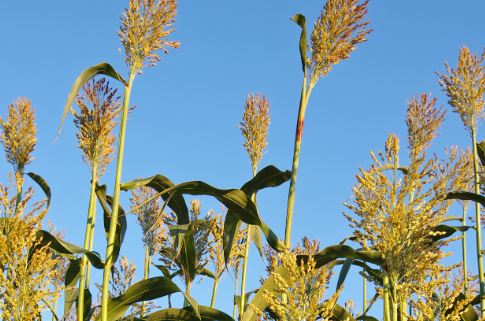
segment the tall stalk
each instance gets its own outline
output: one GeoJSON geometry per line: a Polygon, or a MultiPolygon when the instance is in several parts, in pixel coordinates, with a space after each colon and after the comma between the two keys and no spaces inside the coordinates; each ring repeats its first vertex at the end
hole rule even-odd
{"type": "MultiPolygon", "coordinates": [[[[96,197],[97,167],[95,164],[92,168],[91,179],[91,185],[87,219],[84,246],[85,249],[91,250],[92,246],[92,239],[94,236],[94,229],[96,214],[96,197]]],[[[83,254],[81,261],[79,284],[78,300],[77,305],[77,319],[81,321],[84,320],[84,305],[85,293],[84,289],[89,287],[89,282],[88,275],[87,271],[90,264],[88,263],[87,256],[83,254]]]]}
{"type": "MultiPolygon", "coordinates": [[[[476,224],[475,228],[476,232],[476,248],[477,254],[478,268],[480,287],[480,310],[483,317],[485,314],[485,298],[484,293],[485,289],[483,265],[482,255],[481,228],[481,218],[480,203],[475,202],[475,218],[476,224]]],[[[480,183],[479,172],[478,155],[477,146],[476,131],[475,126],[471,126],[471,131],[473,151],[474,178],[474,190],[476,194],[480,194],[480,183]]]]}
{"type": "Polygon", "coordinates": [[[122,170],[125,140],[127,119],[131,92],[133,81],[136,73],[130,72],[128,83],[125,88],[124,97],[118,142],[118,148],[116,172],[113,199],[112,213],[107,243],[105,265],[103,273],[102,295],[101,308],[101,321],[107,321],[108,313],[109,283],[110,275],[113,264],[114,240],[115,242],[116,229],[118,221],[118,214],[120,193],[120,189],[122,170]]]}
{"type": "Polygon", "coordinates": [[[285,233],[285,246],[290,249],[291,245],[291,236],[293,216],[294,205],[297,174],[299,163],[301,145],[304,123],[306,110],[311,91],[314,85],[314,81],[310,81],[310,85],[307,89],[307,77],[305,73],[303,78],[297,123],[295,136],[293,157],[291,177],[288,197],[286,222],[285,233]]]}
{"type": "MultiPolygon", "coordinates": [[[[146,280],[149,278],[149,270],[151,262],[151,258],[148,245],[145,245],[145,250],[144,269],[144,275],[143,279],[146,280]]],[[[146,313],[146,301],[143,301],[141,307],[141,316],[144,317],[146,313]]]]}
{"type": "Polygon", "coordinates": [[[389,277],[388,275],[384,270],[383,275],[383,292],[384,292],[383,296],[383,300],[384,302],[383,307],[384,321],[391,321],[391,317],[390,304],[391,304],[390,299],[390,292],[389,277]]]}
{"type": "MultiPolygon", "coordinates": [[[[363,313],[364,317],[366,315],[367,303],[367,285],[366,278],[364,272],[365,274],[365,270],[364,267],[362,271],[363,281],[363,313]]],[[[364,239],[364,246],[366,246],[366,242],[364,239]]]]}
{"type": "MultiPolygon", "coordinates": [[[[467,264],[467,249],[466,236],[466,232],[467,231],[463,230],[462,235],[462,253],[463,271],[464,289],[464,293],[466,296],[468,289],[468,285],[467,264]]],[[[462,226],[465,227],[467,223],[466,219],[467,209],[467,204],[465,200],[463,203],[462,224],[462,226]]]]}
{"type": "MultiPolygon", "coordinates": [[[[237,309],[237,304],[235,298],[236,294],[237,296],[238,282],[238,275],[237,270],[238,272],[238,267],[234,270],[236,270],[234,284],[234,288],[233,305],[233,312],[232,316],[235,321],[236,317],[237,309]]],[[[236,263],[239,265],[239,262],[236,263]]]]}
{"type": "Polygon", "coordinates": [[[211,303],[210,306],[212,309],[215,305],[215,303],[217,292],[219,281],[219,277],[217,274],[214,279],[213,288],[211,299],[211,303]]]}
{"type": "MultiPolygon", "coordinates": [[[[247,236],[245,244],[245,254],[243,260],[243,266],[241,284],[240,308],[240,312],[241,320],[244,313],[245,299],[246,287],[246,283],[247,267],[250,248],[251,240],[251,232],[252,226],[248,224],[247,229],[247,236]]],[[[251,199],[255,204],[256,202],[256,195],[254,194],[252,196],[251,194],[251,199]]],[[[254,165],[253,168],[253,172],[252,174],[254,179],[257,169],[254,165]]]]}

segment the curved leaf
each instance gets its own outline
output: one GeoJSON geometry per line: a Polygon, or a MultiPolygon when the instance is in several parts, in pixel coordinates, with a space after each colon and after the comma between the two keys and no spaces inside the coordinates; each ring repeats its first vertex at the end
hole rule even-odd
{"type": "Polygon", "coordinates": [[[134,320],[139,321],[202,321],[235,321],[231,317],[223,312],[209,307],[203,306],[199,306],[200,312],[200,319],[190,310],[187,307],[183,309],[170,308],[157,311],[148,315],[143,318],[138,318],[134,320]]]}
{"type": "Polygon", "coordinates": [[[39,245],[42,246],[48,245],[49,247],[59,255],[73,260],[73,255],[78,254],[85,254],[88,259],[95,268],[102,269],[104,268],[104,263],[97,252],[87,250],[83,248],[63,240],[54,236],[48,232],[44,230],[37,231],[37,236],[40,240],[39,245]]]}
{"type": "MultiPolygon", "coordinates": [[[[108,321],[115,321],[124,315],[132,304],[139,302],[152,300],[178,292],[183,293],[173,281],[166,277],[154,277],[136,283],[131,286],[121,295],[117,297],[109,299],[108,304],[108,321]]],[[[184,294],[188,300],[188,301],[197,312],[195,315],[199,313],[199,308],[196,302],[188,295],[184,294]]],[[[100,314],[96,320],[101,320],[100,314]]]]}
{"type": "MultiPolygon", "coordinates": [[[[316,266],[319,267],[324,265],[336,259],[340,258],[353,259],[357,259],[372,263],[378,265],[382,265],[383,261],[380,253],[375,251],[367,251],[355,250],[349,246],[343,245],[333,245],[325,248],[313,256],[316,262],[316,266]]],[[[296,258],[299,260],[306,260],[308,256],[306,255],[300,255],[296,258]]]]}
{"type": "MultiPolygon", "coordinates": [[[[99,201],[103,209],[103,220],[106,238],[108,238],[111,221],[111,214],[113,201],[112,197],[106,194],[106,185],[96,185],[96,194],[99,201]]],[[[120,250],[126,234],[127,228],[127,221],[125,212],[123,208],[119,205],[118,216],[118,220],[116,230],[113,253],[113,262],[116,262],[119,255],[120,250]]]]}
{"type": "Polygon", "coordinates": [[[70,263],[65,275],[65,280],[64,285],[65,283],[64,306],[64,311],[62,319],[66,318],[70,311],[73,304],[76,303],[78,295],[78,289],[75,287],[80,277],[81,259],[76,259],[70,260],[70,263]]]}
{"type": "Polygon", "coordinates": [[[468,226],[462,226],[464,225],[456,226],[451,226],[442,224],[437,226],[432,229],[433,233],[433,234],[430,238],[431,242],[436,242],[440,240],[448,237],[452,235],[456,232],[459,231],[463,232],[466,231],[472,227],[468,226]],[[440,234],[435,234],[435,233],[439,233],[440,234]]]}
{"type": "Polygon", "coordinates": [[[27,175],[39,185],[45,194],[47,198],[47,207],[51,206],[50,205],[51,199],[51,191],[49,186],[45,180],[39,175],[32,172],[28,172],[27,175]]]}
{"type": "Polygon", "coordinates": [[[151,177],[143,179],[138,179],[127,182],[121,184],[121,189],[125,191],[135,189],[143,186],[147,186],[152,188],[158,192],[164,201],[168,201],[168,206],[174,211],[177,216],[178,224],[188,224],[190,220],[189,219],[189,212],[184,199],[182,195],[172,195],[168,193],[164,193],[164,191],[176,185],[166,177],[162,175],[156,175],[151,177]]]}
{"type": "Polygon", "coordinates": [[[283,172],[273,165],[269,165],[261,170],[250,180],[243,185],[241,189],[249,195],[251,195],[257,192],[262,189],[270,187],[276,187],[288,181],[291,177],[291,171],[287,171],[283,172]]]}
{"type": "Polygon", "coordinates": [[[188,230],[183,236],[180,248],[180,259],[186,281],[188,283],[192,282],[195,278],[196,274],[196,255],[193,224],[189,224],[188,230]]]}
{"type": "Polygon", "coordinates": [[[445,199],[451,200],[449,199],[467,200],[477,202],[481,204],[483,206],[485,206],[485,196],[479,194],[471,193],[473,192],[461,191],[454,191],[456,192],[451,192],[446,195],[445,199]]]}
{"type": "Polygon", "coordinates": [[[306,24],[306,19],[304,15],[300,14],[296,14],[290,19],[293,21],[298,24],[301,28],[302,29],[300,38],[299,47],[303,73],[306,73],[306,67],[307,45],[306,24]]]}
{"type": "Polygon", "coordinates": [[[341,268],[341,269],[337,283],[336,287],[336,291],[338,291],[343,284],[347,276],[351,266],[353,262],[353,259],[351,258],[347,258],[341,268]]]}
{"type": "Polygon", "coordinates": [[[344,308],[341,306],[337,304],[336,303],[332,311],[332,313],[331,320],[338,321],[355,321],[354,317],[344,308]]]}
{"type": "Polygon", "coordinates": [[[483,141],[481,142],[476,144],[477,146],[477,152],[480,159],[482,165],[485,165],[485,141],[483,141]]]}
{"type": "Polygon", "coordinates": [[[240,228],[241,222],[238,217],[234,212],[229,210],[226,215],[224,222],[223,235],[223,247],[225,263],[229,262],[229,259],[232,247],[240,228]]]}
{"type": "Polygon", "coordinates": [[[60,124],[58,130],[58,136],[62,129],[63,124],[67,115],[72,108],[72,104],[74,101],[79,91],[86,82],[97,75],[102,74],[113,78],[120,81],[127,87],[127,83],[121,75],[108,63],[103,62],[90,67],[83,71],[76,79],[69,93],[64,109],[60,124]]]}

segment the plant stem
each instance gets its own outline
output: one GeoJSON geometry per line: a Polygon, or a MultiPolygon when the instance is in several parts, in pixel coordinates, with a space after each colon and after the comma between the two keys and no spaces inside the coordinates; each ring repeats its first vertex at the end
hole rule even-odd
{"type": "MultiPolygon", "coordinates": [[[[89,249],[92,236],[94,233],[94,228],[96,212],[96,196],[95,192],[97,179],[97,167],[95,164],[92,169],[91,176],[91,185],[87,219],[84,246],[85,249],[89,249]]],[[[87,270],[90,264],[88,263],[87,256],[83,254],[81,261],[80,271],[79,286],[77,308],[77,319],[81,321],[84,320],[84,289],[89,287],[89,283],[87,275],[87,270]]]]}
{"type": "MultiPolygon", "coordinates": [[[[464,294],[466,295],[467,294],[468,286],[468,282],[467,277],[468,279],[467,270],[467,254],[466,235],[466,231],[462,231],[462,252],[463,270],[464,290],[464,294]]],[[[464,200],[463,205],[462,226],[466,226],[467,222],[466,220],[467,208],[467,204],[464,200]]]]}
{"type": "MultiPolygon", "coordinates": [[[[365,274],[364,273],[363,276],[363,314],[365,317],[366,313],[367,305],[367,301],[366,296],[367,298],[367,286],[365,274]]],[[[364,268],[362,269],[363,273],[365,272],[365,270],[364,268]]]]}
{"type": "MultiPolygon", "coordinates": [[[[478,267],[479,278],[480,286],[480,301],[481,313],[482,317],[485,316],[485,298],[484,293],[485,289],[483,265],[482,257],[481,234],[481,217],[480,204],[477,202],[475,202],[476,226],[476,244],[478,267]]],[[[480,194],[480,189],[479,168],[478,159],[477,144],[475,127],[472,126],[471,130],[473,149],[474,180],[474,189],[476,194],[480,194]]]]}
{"type": "Polygon", "coordinates": [[[235,282],[233,300],[233,314],[232,316],[235,321],[236,318],[237,308],[237,304],[235,298],[236,294],[237,296],[238,282],[238,271],[237,273],[239,266],[239,262],[238,260],[237,265],[238,265],[235,270],[236,271],[235,276],[235,282]]]}
{"type": "Polygon", "coordinates": [[[389,281],[389,277],[385,271],[383,273],[383,289],[384,295],[383,293],[384,307],[384,321],[391,321],[390,310],[390,294],[389,281]]]}
{"type": "Polygon", "coordinates": [[[400,304],[399,309],[400,321],[407,321],[407,317],[406,312],[407,308],[407,304],[406,300],[403,300],[400,304]]]}
{"type": "Polygon", "coordinates": [[[219,282],[219,278],[216,274],[216,276],[214,280],[213,289],[212,294],[210,307],[213,308],[215,304],[216,294],[217,296],[217,290],[219,282]]]}
{"type": "MultiPolygon", "coordinates": [[[[149,277],[149,270],[151,261],[151,257],[149,253],[149,250],[148,245],[145,245],[145,251],[144,270],[144,278],[142,279],[147,280],[149,277]]],[[[146,301],[143,301],[141,305],[141,317],[144,317],[146,314],[146,301]]]]}
{"type": "Polygon", "coordinates": [[[291,236],[292,226],[295,195],[297,173],[299,165],[300,150],[304,124],[305,115],[308,101],[313,85],[312,80],[309,87],[307,89],[307,79],[305,74],[304,76],[302,86],[299,108],[296,130],[295,137],[293,158],[290,184],[288,197],[287,210],[285,234],[285,246],[290,249],[291,245],[291,236]]]}
{"type": "Polygon", "coordinates": [[[102,295],[101,308],[101,321],[107,321],[108,313],[109,280],[112,266],[113,266],[113,260],[114,244],[117,224],[118,222],[118,216],[121,178],[123,161],[126,128],[131,90],[135,74],[131,72],[129,78],[128,84],[125,88],[124,97],[118,142],[118,147],[117,162],[113,200],[112,212],[107,244],[106,251],[105,267],[103,273],[102,295]]]}
{"type": "MultiPolygon", "coordinates": [[[[241,288],[240,311],[240,316],[241,320],[244,313],[245,300],[246,286],[246,282],[247,268],[250,248],[251,240],[251,231],[252,227],[251,225],[247,225],[247,235],[245,245],[245,254],[243,260],[243,266],[241,284],[241,288]]],[[[253,178],[255,177],[257,169],[256,166],[253,166],[253,178]]],[[[251,194],[251,199],[255,204],[256,200],[256,195],[254,194],[252,196],[251,194]]]]}

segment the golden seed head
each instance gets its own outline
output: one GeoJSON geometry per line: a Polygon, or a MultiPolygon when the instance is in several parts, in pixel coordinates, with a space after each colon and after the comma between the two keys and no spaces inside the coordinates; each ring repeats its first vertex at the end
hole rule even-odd
{"type": "Polygon", "coordinates": [[[456,69],[451,68],[446,62],[447,74],[438,74],[439,78],[438,80],[443,90],[449,98],[449,103],[460,116],[467,130],[475,130],[477,121],[482,117],[484,103],[485,83],[485,67],[483,64],[485,57],[485,50],[481,57],[471,53],[467,46],[460,49],[458,60],[458,65],[456,69]]]}
{"type": "Polygon", "coordinates": [[[194,200],[191,200],[191,210],[190,210],[193,216],[194,215],[196,218],[201,212],[201,204],[200,200],[196,199],[192,199],[194,200]]]}
{"type": "MultiPolygon", "coordinates": [[[[282,269],[286,270],[286,273],[281,273],[277,269],[272,275],[274,279],[276,291],[269,292],[265,289],[263,293],[263,298],[269,305],[269,307],[279,319],[290,321],[313,320],[320,318],[325,321],[332,315],[333,308],[340,293],[340,289],[325,301],[324,295],[326,290],[328,289],[329,281],[332,275],[331,269],[333,265],[332,263],[326,265],[322,267],[317,267],[316,262],[312,254],[310,254],[306,263],[298,262],[296,253],[287,251],[278,255],[278,259],[281,263],[282,269]],[[286,299],[283,299],[282,293],[286,299]]],[[[259,314],[264,313],[254,306],[259,314]]]]}
{"type": "Polygon", "coordinates": [[[215,274],[217,278],[223,273],[225,265],[224,264],[223,239],[223,225],[224,223],[221,214],[215,214],[212,210],[208,215],[209,220],[211,221],[210,230],[209,232],[212,239],[211,241],[212,245],[209,249],[209,257],[215,268],[215,274]]]}
{"type": "Polygon", "coordinates": [[[308,59],[307,64],[312,72],[312,80],[315,81],[319,78],[324,76],[337,64],[342,60],[348,59],[350,54],[355,48],[356,45],[366,41],[366,37],[371,31],[368,27],[369,21],[363,21],[367,13],[368,0],[360,4],[358,0],[327,0],[326,4],[314,26],[311,36],[311,59],[308,59]]]}
{"type": "Polygon", "coordinates": [[[440,260],[447,255],[441,248],[451,240],[447,239],[432,242],[431,239],[439,234],[431,231],[441,223],[452,202],[443,200],[445,195],[463,183],[462,173],[467,164],[467,156],[461,156],[457,149],[450,149],[446,160],[440,160],[436,157],[425,157],[443,117],[443,113],[434,107],[434,100],[430,100],[425,94],[418,99],[414,99],[409,105],[407,118],[409,149],[408,165],[403,173],[398,157],[399,142],[396,136],[391,134],[386,142],[386,153],[372,153],[373,165],[367,170],[361,169],[357,179],[357,183],[353,190],[353,204],[345,204],[355,215],[345,215],[354,231],[354,235],[364,248],[378,251],[382,254],[384,262],[383,267],[388,274],[395,290],[394,295],[401,298],[419,290],[431,271],[443,271],[440,260]]]}
{"type": "Polygon", "coordinates": [[[160,197],[156,198],[152,198],[156,195],[156,191],[151,188],[143,186],[131,192],[131,196],[130,201],[132,205],[133,213],[137,216],[138,222],[142,229],[144,243],[148,248],[150,256],[152,255],[168,240],[168,231],[164,224],[164,220],[167,218],[167,214],[161,210],[160,201],[160,197]]]}
{"type": "Polygon", "coordinates": [[[115,137],[112,132],[117,123],[117,118],[121,109],[120,97],[116,96],[117,90],[110,87],[109,82],[104,78],[97,80],[92,80],[83,87],[82,93],[77,96],[76,102],[80,109],[79,113],[74,112],[74,122],[78,130],[77,136],[80,148],[83,154],[83,158],[89,165],[92,169],[96,167],[98,177],[102,175],[107,165],[111,162],[114,149],[113,145],[115,141],[115,137]]]}
{"type": "Polygon", "coordinates": [[[406,122],[408,129],[408,140],[409,148],[411,151],[411,156],[416,156],[426,149],[430,147],[432,141],[437,135],[437,131],[441,126],[443,122],[445,113],[441,108],[436,107],[436,98],[432,98],[427,94],[422,94],[418,97],[413,97],[411,101],[408,104],[406,122]]]}
{"type": "Polygon", "coordinates": [[[17,100],[12,104],[8,106],[9,113],[6,120],[0,119],[0,128],[2,132],[0,138],[5,150],[7,161],[14,166],[16,171],[23,170],[24,166],[30,163],[32,159],[31,155],[34,150],[36,143],[36,128],[34,122],[34,113],[31,107],[31,101],[23,97],[17,100]]]}
{"type": "Polygon", "coordinates": [[[121,26],[118,34],[125,49],[126,56],[125,60],[132,73],[140,72],[144,65],[150,67],[155,66],[160,59],[157,51],[161,49],[164,53],[168,53],[168,47],[178,48],[180,43],[176,41],[169,41],[165,38],[174,30],[172,27],[175,20],[177,5],[176,0],[130,0],[129,7],[125,10],[121,19],[121,26]]]}
{"type": "Polygon", "coordinates": [[[243,116],[243,120],[240,124],[241,131],[245,139],[244,146],[250,158],[253,170],[256,170],[257,167],[262,158],[263,152],[267,145],[267,135],[270,122],[269,111],[269,102],[264,96],[249,94],[245,104],[245,110],[243,116]]]}

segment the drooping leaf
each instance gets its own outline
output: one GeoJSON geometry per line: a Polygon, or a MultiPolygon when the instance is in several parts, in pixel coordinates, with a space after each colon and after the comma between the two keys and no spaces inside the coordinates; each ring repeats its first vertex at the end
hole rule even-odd
{"type": "Polygon", "coordinates": [[[446,195],[445,199],[452,199],[465,200],[477,202],[481,204],[483,206],[485,206],[485,196],[479,194],[471,193],[473,192],[461,191],[454,191],[456,192],[451,192],[446,195]]]}
{"type": "Polygon", "coordinates": [[[480,141],[482,142],[477,143],[477,152],[482,165],[485,165],[485,141],[480,141]]]}
{"type": "Polygon", "coordinates": [[[121,184],[121,189],[126,191],[138,188],[143,186],[147,186],[157,191],[163,199],[164,201],[168,201],[168,206],[174,211],[177,216],[178,224],[189,224],[189,212],[184,199],[182,195],[178,194],[174,195],[169,193],[164,193],[164,191],[176,185],[166,177],[162,175],[156,175],[154,176],[142,179],[138,179],[121,184]]]}
{"type": "MultiPolygon", "coordinates": [[[[108,321],[115,321],[124,315],[131,305],[138,302],[153,300],[175,293],[179,292],[183,294],[196,312],[195,315],[199,315],[199,308],[195,300],[180,290],[178,286],[169,278],[165,277],[155,277],[147,279],[138,282],[129,287],[123,294],[117,297],[109,299],[108,304],[108,321]]],[[[98,316],[97,321],[101,320],[101,316],[98,316]]]]}
{"type": "Polygon", "coordinates": [[[195,279],[196,273],[196,255],[193,224],[189,224],[189,228],[184,234],[181,244],[180,249],[180,256],[181,266],[183,269],[184,275],[186,279],[186,282],[191,282],[195,279]]]}
{"type": "MultiPolygon", "coordinates": [[[[96,194],[99,201],[103,209],[103,220],[106,238],[108,238],[111,222],[111,217],[113,201],[112,197],[106,194],[106,185],[96,185],[96,194]]],[[[118,208],[118,219],[115,236],[113,251],[113,262],[116,262],[119,256],[120,249],[125,237],[127,229],[127,222],[126,215],[124,210],[120,205],[118,208]]]]}
{"type": "Polygon", "coordinates": [[[251,239],[254,244],[258,250],[259,253],[262,258],[263,256],[263,247],[262,243],[261,230],[258,228],[251,228],[251,239]]]}
{"type": "Polygon", "coordinates": [[[238,217],[234,212],[229,210],[226,215],[224,222],[223,235],[223,243],[224,257],[226,265],[229,261],[230,254],[234,241],[235,241],[240,228],[241,222],[238,217]]]}
{"type": "Polygon", "coordinates": [[[78,76],[73,85],[69,94],[66,102],[61,120],[58,131],[58,136],[62,129],[63,124],[67,115],[72,108],[72,104],[83,85],[92,78],[100,74],[108,76],[120,81],[126,86],[128,84],[124,79],[110,64],[104,62],[95,65],[85,70],[78,76]]]}
{"type": "Polygon", "coordinates": [[[355,321],[354,317],[344,308],[341,306],[337,304],[336,303],[332,311],[332,315],[330,320],[335,321],[355,321]]]}
{"type": "Polygon", "coordinates": [[[205,268],[204,268],[197,270],[197,274],[206,276],[213,279],[215,278],[215,276],[213,272],[205,268]]]}
{"type": "MultiPolygon", "coordinates": [[[[372,263],[378,265],[382,264],[383,261],[380,253],[375,251],[371,251],[355,250],[349,246],[343,245],[334,245],[325,248],[313,256],[316,262],[316,266],[320,267],[336,259],[340,258],[353,259],[357,259],[372,263]]],[[[300,255],[296,257],[298,261],[307,259],[308,255],[300,255]]]]}
{"type": "Polygon", "coordinates": [[[200,314],[200,318],[195,314],[187,307],[183,309],[179,309],[173,308],[165,309],[154,312],[148,315],[143,318],[135,318],[136,321],[199,321],[234,321],[231,317],[223,312],[209,307],[203,306],[199,306],[200,314]]]}
{"type": "Polygon", "coordinates": [[[299,47],[301,60],[303,72],[305,75],[306,71],[306,65],[307,49],[307,45],[306,24],[306,19],[304,15],[300,14],[296,14],[290,19],[292,20],[300,26],[302,30],[299,43],[299,47]]]}
{"type": "Polygon", "coordinates": [[[460,232],[466,231],[472,227],[468,226],[462,226],[464,225],[456,226],[452,226],[441,224],[432,229],[433,233],[433,234],[430,238],[431,242],[436,242],[442,239],[449,237],[458,231],[462,231],[460,232]],[[440,234],[435,234],[435,233],[439,233],[440,234]]]}
{"type": "Polygon", "coordinates": [[[65,278],[65,285],[64,304],[64,308],[63,319],[67,317],[74,303],[76,303],[78,295],[78,290],[76,286],[80,276],[81,260],[80,258],[78,259],[74,259],[70,260],[70,263],[65,275],[64,280],[65,278]]]}
{"type": "Polygon", "coordinates": [[[357,321],[380,321],[376,318],[371,316],[365,315],[361,315],[356,318],[357,321]]]}
{"type": "Polygon", "coordinates": [[[257,192],[262,189],[270,187],[276,187],[288,181],[291,177],[291,171],[285,171],[283,172],[273,165],[270,165],[260,170],[251,180],[250,180],[243,185],[241,189],[249,195],[257,192]]]}
{"type": "Polygon", "coordinates": [[[468,304],[467,306],[463,307],[461,303],[467,299],[463,293],[459,293],[457,297],[455,299],[451,307],[445,311],[445,315],[449,315],[454,312],[454,311],[457,307],[462,308],[462,310],[460,310],[460,315],[463,321],[474,321],[479,320],[478,316],[472,304],[468,304]]]}
{"type": "Polygon", "coordinates": [[[95,268],[102,269],[104,268],[104,263],[97,252],[87,250],[83,248],[63,240],[54,236],[48,232],[44,230],[37,231],[37,236],[40,241],[39,244],[40,246],[44,246],[48,245],[55,253],[61,256],[65,257],[69,259],[74,259],[76,254],[85,254],[88,259],[95,268]]]}
{"type": "Polygon", "coordinates": [[[341,268],[341,269],[337,283],[336,287],[336,291],[338,291],[340,289],[344,282],[347,276],[351,266],[352,266],[353,260],[352,258],[347,258],[341,268]]]}
{"type": "Polygon", "coordinates": [[[84,317],[84,321],[86,321],[90,320],[90,316],[91,316],[90,312],[92,304],[92,295],[89,289],[90,288],[85,288],[84,291],[84,303],[83,307],[84,307],[83,315],[84,317]]]}
{"type": "Polygon", "coordinates": [[[27,175],[39,185],[45,194],[47,198],[47,207],[51,206],[50,205],[51,199],[51,191],[49,186],[47,182],[39,175],[32,172],[28,172],[27,175]]]}

